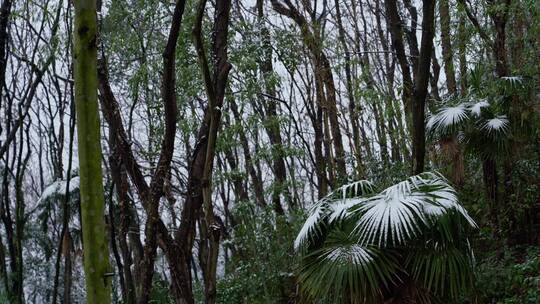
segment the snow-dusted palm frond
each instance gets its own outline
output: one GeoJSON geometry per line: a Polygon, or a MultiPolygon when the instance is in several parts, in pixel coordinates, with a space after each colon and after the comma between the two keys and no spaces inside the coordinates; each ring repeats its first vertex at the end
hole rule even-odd
{"type": "MultiPolygon", "coordinates": [[[[44,189],[42,193],[38,202],[44,201],[54,197],[60,197],[66,194],[67,182],[66,180],[57,180],[44,189]]],[[[80,178],[78,176],[71,178],[69,185],[69,193],[73,193],[73,192],[78,190],[80,186],[80,178]]]]}
{"type": "Polygon", "coordinates": [[[505,76],[500,78],[505,81],[510,83],[512,85],[518,85],[523,83],[523,77],[521,76],[505,76]]]}
{"type": "Polygon", "coordinates": [[[375,244],[382,246],[400,244],[414,237],[421,232],[422,228],[428,226],[430,222],[446,213],[451,209],[459,212],[474,226],[474,222],[463,208],[459,204],[453,188],[439,175],[432,173],[425,173],[410,178],[386,189],[380,193],[368,199],[357,211],[360,216],[355,229],[359,236],[361,244],[375,244]]]}
{"type": "Polygon", "coordinates": [[[320,222],[321,218],[323,217],[325,205],[326,202],[320,202],[311,209],[310,214],[306,221],[302,227],[295,240],[294,245],[295,250],[297,250],[307,241],[310,236],[312,236],[320,222]]]}
{"type": "Polygon", "coordinates": [[[302,263],[298,277],[302,291],[315,299],[325,299],[332,303],[348,303],[351,298],[362,299],[366,303],[380,303],[383,286],[390,288],[400,288],[401,274],[408,276],[412,274],[420,287],[432,294],[446,294],[440,290],[449,288],[451,297],[457,297],[456,290],[467,288],[472,275],[469,259],[472,253],[464,232],[477,225],[459,203],[455,191],[448,183],[444,177],[437,173],[424,173],[409,178],[388,188],[377,194],[368,194],[350,198],[348,191],[341,195],[329,195],[316,204],[295,242],[295,248],[320,227],[324,227],[324,233],[319,233],[316,245],[303,252],[302,263]]]}
{"type": "Polygon", "coordinates": [[[337,220],[341,220],[349,215],[349,211],[348,210],[352,207],[360,203],[362,199],[356,198],[352,198],[354,199],[345,199],[338,201],[337,201],[330,205],[329,222],[331,223],[337,220]]]}
{"type": "Polygon", "coordinates": [[[370,181],[364,180],[359,180],[342,186],[331,193],[330,195],[339,195],[342,199],[358,197],[364,195],[372,194],[374,191],[374,185],[370,181]]]}
{"type": "Polygon", "coordinates": [[[509,122],[505,115],[503,115],[490,119],[487,120],[482,124],[481,129],[487,132],[489,135],[502,134],[506,133],[509,127],[509,122]]]}
{"type": "Polygon", "coordinates": [[[479,117],[481,113],[482,109],[487,107],[491,104],[485,100],[480,100],[479,102],[473,103],[469,106],[469,111],[470,111],[472,116],[477,117],[479,117]]]}
{"type": "MultiPolygon", "coordinates": [[[[359,197],[346,198],[329,195],[317,203],[311,210],[310,214],[296,238],[294,245],[297,249],[316,233],[318,227],[324,222],[329,224],[346,219],[351,219],[355,221],[355,234],[359,236],[360,244],[376,244],[383,247],[389,245],[403,243],[417,235],[425,227],[438,218],[453,210],[462,215],[472,227],[476,226],[474,221],[459,203],[455,191],[442,176],[436,173],[424,173],[410,178],[387,188],[378,194],[372,195],[367,194],[359,197]]],[[[335,191],[341,191],[341,188],[335,191]]]]}
{"type": "Polygon", "coordinates": [[[463,122],[468,118],[467,109],[464,103],[459,105],[451,107],[444,107],[435,114],[430,117],[427,123],[427,129],[433,131],[444,131],[452,127],[454,127],[463,122]]]}
{"type": "Polygon", "coordinates": [[[347,299],[351,298],[364,299],[366,303],[377,303],[383,286],[387,286],[396,276],[397,265],[392,257],[375,248],[362,246],[350,238],[350,231],[336,229],[329,233],[322,248],[314,251],[305,256],[302,261],[298,276],[303,293],[319,300],[325,299],[332,303],[348,303],[347,299]],[[348,295],[343,299],[344,294],[348,295]]]}
{"type": "Polygon", "coordinates": [[[426,216],[431,217],[439,217],[451,210],[455,211],[465,218],[471,227],[478,227],[474,221],[469,215],[467,211],[459,204],[457,194],[442,175],[430,172],[427,172],[420,175],[411,177],[410,179],[414,186],[421,194],[423,202],[423,211],[426,216]]]}
{"type": "Polygon", "coordinates": [[[314,235],[318,226],[320,226],[324,220],[328,219],[329,223],[331,223],[338,219],[341,219],[347,215],[347,210],[358,203],[358,197],[372,194],[374,191],[374,186],[370,181],[364,180],[360,180],[342,186],[335,190],[319,201],[310,209],[309,214],[294,243],[294,248],[297,250],[310,238],[314,235]]]}
{"type": "Polygon", "coordinates": [[[362,207],[358,209],[362,214],[358,223],[356,229],[360,234],[361,243],[378,243],[379,245],[386,244],[391,240],[400,243],[406,239],[415,235],[418,228],[418,221],[425,221],[422,211],[422,204],[419,204],[412,191],[409,181],[403,181],[386,189],[366,202],[362,207]]]}
{"type": "Polygon", "coordinates": [[[370,250],[358,244],[353,244],[349,246],[336,246],[328,248],[325,248],[324,253],[321,255],[325,258],[333,262],[336,262],[340,264],[366,265],[373,260],[372,254],[370,250]]]}

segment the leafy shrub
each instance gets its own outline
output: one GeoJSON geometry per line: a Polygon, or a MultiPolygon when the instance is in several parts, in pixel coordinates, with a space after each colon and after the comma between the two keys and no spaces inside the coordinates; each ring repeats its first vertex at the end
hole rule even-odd
{"type": "Polygon", "coordinates": [[[294,296],[294,266],[296,261],[293,252],[292,244],[294,237],[293,233],[300,222],[295,220],[296,216],[286,219],[280,216],[276,217],[271,209],[266,210],[258,208],[251,202],[238,203],[233,213],[236,223],[229,239],[224,241],[224,246],[235,253],[232,258],[226,262],[224,276],[218,280],[218,303],[273,303],[288,299],[294,296]]]}
{"type": "Polygon", "coordinates": [[[476,270],[475,291],[474,302],[481,303],[514,304],[533,304],[540,303],[540,247],[530,247],[525,250],[514,249],[505,251],[501,260],[493,253],[480,262],[476,270]]]}

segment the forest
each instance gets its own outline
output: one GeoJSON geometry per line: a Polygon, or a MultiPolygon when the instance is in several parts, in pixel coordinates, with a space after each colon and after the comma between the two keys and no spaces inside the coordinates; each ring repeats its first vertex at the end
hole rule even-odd
{"type": "Polygon", "coordinates": [[[540,0],[0,0],[0,303],[181,304],[386,304],[409,303],[540,304],[540,0]]]}

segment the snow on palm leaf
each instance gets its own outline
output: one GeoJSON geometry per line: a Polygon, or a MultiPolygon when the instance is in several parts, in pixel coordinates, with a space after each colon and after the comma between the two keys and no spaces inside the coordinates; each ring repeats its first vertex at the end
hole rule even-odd
{"type": "Polygon", "coordinates": [[[301,252],[302,262],[298,276],[301,290],[315,299],[325,299],[333,303],[350,303],[350,298],[363,299],[361,303],[384,303],[383,289],[399,290],[408,286],[405,282],[414,282],[418,289],[429,294],[444,294],[451,289],[450,296],[456,298],[460,292],[468,288],[472,277],[472,252],[465,233],[477,225],[458,201],[455,191],[442,176],[436,173],[422,173],[391,186],[378,193],[374,193],[372,184],[362,181],[371,191],[352,195],[353,191],[342,191],[351,188],[352,184],[342,187],[316,203],[300,232],[295,243],[296,248],[305,248],[301,252]]]}
{"type": "Polygon", "coordinates": [[[358,244],[353,244],[349,246],[337,246],[326,249],[323,255],[328,260],[342,264],[350,264],[361,265],[370,263],[373,259],[372,254],[370,250],[358,244]]]}
{"type": "Polygon", "coordinates": [[[383,246],[400,244],[414,237],[435,217],[440,217],[450,210],[456,210],[466,218],[472,226],[476,226],[474,222],[459,204],[454,189],[439,175],[432,173],[424,173],[410,178],[386,189],[380,193],[370,198],[355,211],[360,215],[356,228],[360,236],[360,242],[367,244],[374,243],[383,246]]]}
{"type": "Polygon", "coordinates": [[[509,83],[513,86],[521,85],[523,82],[523,77],[521,76],[504,76],[500,78],[509,83]]]}
{"type": "Polygon", "coordinates": [[[312,236],[315,232],[317,225],[319,225],[324,212],[323,208],[323,204],[318,204],[311,209],[310,214],[300,231],[296,239],[295,238],[294,246],[296,250],[303,244],[307,241],[308,237],[312,236]]]}
{"type": "Polygon", "coordinates": [[[490,104],[485,100],[480,100],[479,102],[473,103],[474,104],[470,105],[469,110],[473,116],[478,117],[480,116],[481,112],[482,109],[488,107],[490,104]]]}
{"type": "Polygon", "coordinates": [[[378,249],[359,245],[349,238],[349,233],[335,229],[327,235],[324,247],[305,255],[297,277],[301,283],[300,287],[305,294],[319,300],[326,299],[334,303],[338,303],[344,300],[341,296],[348,294],[352,298],[363,298],[365,303],[373,303],[380,295],[380,288],[395,278],[396,266],[392,258],[386,257],[378,249]]]}
{"type": "MultiPolygon", "coordinates": [[[[65,180],[57,180],[45,188],[40,197],[39,202],[45,201],[56,198],[66,195],[67,181],[65,180]]],[[[77,176],[70,179],[69,186],[69,193],[73,193],[79,190],[80,184],[80,180],[78,176],[77,176]]]]}
{"type": "MultiPolygon", "coordinates": [[[[383,246],[403,243],[417,235],[422,227],[429,224],[435,218],[442,216],[451,210],[456,211],[463,216],[472,227],[477,226],[463,207],[459,204],[455,191],[441,175],[433,173],[423,173],[389,187],[377,194],[373,194],[373,185],[366,181],[361,181],[365,185],[369,185],[370,192],[362,193],[354,197],[345,197],[341,195],[336,197],[336,193],[342,193],[343,187],[337,190],[321,200],[311,209],[310,214],[296,238],[294,246],[298,249],[316,235],[318,228],[339,221],[353,218],[356,222],[355,232],[359,235],[359,244],[375,244],[383,246]]],[[[343,186],[350,187],[352,184],[343,186]]]]}
{"type": "Polygon", "coordinates": [[[296,250],[310,238],[314,237],[316,234],[318,226],[322,225],[327,220],[333,221],[344,216],[349,207],[353,205],[347,197],[350,196],[355,197],[361,195],[365,195],[373,193],[374,186],[371,182],[364,180],[360,180],[343,186],[332,192],[312,206],[309,211],[309,215],[295,240],[294,245],[296,250]]]}
{"type": "Polygon", "coordinates": [[[481,129],[485,131],[490,135],[504,134],[508,130],[509,124],[509,122],[505,115],[503,115],[490,119],[487,120],[482,124],[481,129]]]}
{"type": "Polygon", "coordinates": [[[468,118],[467,112],[467,108],[464,104],[460,104],[452,107],[445,107],[441,109],[435,114],[431,116],[427,123],[427,130],[446,130],[453,127],[457,126],[468,118]]]}

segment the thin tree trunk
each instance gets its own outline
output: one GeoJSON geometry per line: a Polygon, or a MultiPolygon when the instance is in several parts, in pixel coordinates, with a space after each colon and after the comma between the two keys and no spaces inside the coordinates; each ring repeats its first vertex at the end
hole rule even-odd
{"type": "Polygon", "coordinates": [[[64,243],[65,239],[70,240],[69,229],[69,220],[71,212],[69,207],[70,193],[69,191],[71,178],[72,161],[73,153],[74,131],[76,122],[75,107],[73,95],[73,87],[71,87],[70,100],[71,119],[70,120],[70,129],[68,163],[66,182],[66,191],[64,194],[64,198],[62,201],[62,229],[59,241],[55,271],[53,290],[52,303],[57,304],[60,264],[60,260],[63,253],[65,254],[64,259],[64,301],[70,303],[71,287],[72,280],[71,279],[71,255],[70,249],[68,246],[68,251],[62,250],[65,248],[64,243]],[[67,281],[65,277],[69,277],[67,281]]]}
{"type": "MultiPolygon", "coordinates": [[[[109,160],[111,171],[111,177],[116,190],[120,214],[119,240],[118,240],[123,262],[123,273],[119,274],[124,277],[125,286],[125,290],[123,294],[123,301],[127,304],[132,304],[136,303],[136,287],[131,270],[133,262],[127,239],[131,224],[131,213],[129,204],[128,189],[129,185],[125,171],[121,165],[120,152],[118,149],[116,136],[117,132],[113,126],[109,126],[109,145],[111,150],[111,154],[109,160]]],[[[138,235],[136,240],[139,240],[138,235]]]]}
{"type": "MultiPolygon", "coordinates": [[[[266,207],[266,202],[264,196],[263,182],[260,176],[254,166],[254,164],[249,147],[249,143],[242,126],[238,131],[245,159],[245,165],[249,175],[251,177],[256,200],[258,204],[262,207],[266,207]]],[[[242,124],[242,118],[238,110],[236,103],[234,101],[230,103],[230,107],[234,117],[237,123],[242,124]]],[[[283,214],[283,209],[281,208],[281,204],[275,204],[274,208],[278,214],[283,214]]]]}
{"type": "Polygon", "coordinates": [[[492,232],[495,236],[499,236],[499,224],[498,217],[499,213],[498,202],[498,176],[496,164],[495,159],[488,158],[483,160],[482,164],[483,174],[483,179],[486,191],[486,196],[488,199],[489,221],[492,227],[492,232]]]}
{"type": "Polygon", "coordinates": [[[323,94],[317,94],[325,97],[321,100],[317,101],[327,115],[330,123],[333,147],[334,147],[336,168],[336,175],[339,182],[341,182],[347,178],[345,156],[338,117],[339,113],[336,97],[336,90],[330,63],[320,44],[321,38],[317,31],[320,31],[320,24],[309,24],[305,17],[294,5],[290,0],[272,0],[271,2],[275,11],[282,15],[286,16],[294,21],[300,29],[300,30],[305,47],[309,50],[314,68],[315,79],[320,82],[320,89],[323,94]]]}
{"type": "Polygon", "coordinates": [[[425,108],[430,71],[430,66],[434,34],[434,14],[435,0],[422,0],[423,6],[422,35],[418,67],[418,69],[415,74],[415,83],[413,95],[413,163],[412,170],[413,174],[419,174],[424,171],[425,149],[425,108]]]}
{"type": "Polygon", "coordinates": [[[392,46],[396,54],[397,59],[402,72],[403,84],[403,91],[402,96],[406,117],[407,125],[412,128],[413,126],[412,116],[413,110],[413,90],[414,84],[411,75],[411,70],[406,56],[403,38],[403,24],[398,11],[397,1],[393,0],[384,0],[387,21],[392,43],[392,46]]]}
{"type": "Polygon", "coordinates": [[[291,209],[295,207],[287,184],[287,174],[285,162],[285,156],[283,152],[283,140],[281,136],[281,129],[278,114],[278,109],[276,97],[276,88],[272,78],[273,69],[272,58],[273,51],[272,50],[271,39],[269,31],[264,24],[263,0],[257,0],[257,16],[261,26],[262,46],[264,49],[264,54],[260,64],[260,69],[265,82],[266,92],[270,97],[268,101],[264,103],[266,111],[267,124],[264,124],[272,147],[272,153],[273,169],[275,177],[272,195],[272,200],[275,210],[282,210],[280,195],[283,193],[285,200],[291,209]]]}
{"type": "Polygon", "coordinates": [[[439,0],[439,16],[440,20],[441,40],[442,51],[444,66],[444,70],[446,78],[446,82],[448,93],[455,94],[457,91],[455,72],[453,58],[453,51],[451,41],[451,35],[450,30],[451,18],[448,4],[449,0],[439,0]]]}
{"type": "Polygon", "coordinates": [[[106,230],[104,218],[104,194],[102,182],[100,132],[97,91],[97,21],[95,0],[74,0],[75,11],[74,42],[74,62],[75,98],[77,113],[77,124],[80,179],[81,208],[84,254],[84,266],[86,283],[87,303],[109,304],[111,300],[111,269],[109,263],[108,243],[106,237],[106,230]]]}
{"type": "Polygon", "coordinates": [[[200,163],[202,166],[201,187],[203,207],[203,214],[200,218],[199,230],[201,234],[199,253],[204,280],[205,294],[205,303],[214,304],[217,296],[216,283],[217,262],[219,251],[219,242],[221,235],[220,226],[216,223],[212,200],[212,174],[218,130],[221,123],[221,111],[225,95],[225,90],[227,86],[228,75],[232,66],[228,61],[227,50],[229,26],[229,18],[231,6],[231,0],[217,1],[214,16],[213,38],[212,45],[213,72],[211,75],[209,65],[207,60],[201,35],[202,21],[207,0],[201,0],[197,13],[197,19],[193,31],[194,39],[200,66],[205,85],[209,103],[204,115],[208,118],[208,131],[206,135],[207,142],[206,149],[202,150],[205,159],[200,163]]]}
{"type": "MultiPolygon", "coordinates": [[[[3,95],[3,91],[5,84],[5,75],[7,66],[8,48],[8,41],[9,35],[8,24],[11,13],[12,4],[12,0],[4,0],[0,8],[0,108],[2,107],[3,95]]],[[[2,129],[0,127],[0,134],[2,129]]]]}
{"type": "Polygon", "coordinates": [[[335,0],[336,19],[338,27],[338,38],[344,53],[345,73],[347,94],[349,101],[349,112],[353,136],[354,150],[357,164],[356,167],[358,176],[362,177],[364,173],[360,141],[360,128],[358,124],[358,116],[362,114],[357,112],[355,91],[353,88],[353,84],[351,64],[351,58],[349,48],[345,36],[345,30],[343,25],[340,4],[339,0],[335,0]]]}

